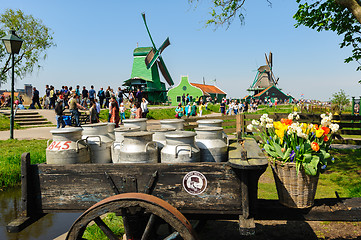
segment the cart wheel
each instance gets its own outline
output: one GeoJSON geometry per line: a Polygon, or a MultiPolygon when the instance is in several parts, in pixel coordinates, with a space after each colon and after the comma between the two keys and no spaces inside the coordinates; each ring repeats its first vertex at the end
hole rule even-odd
{"type": "Polygon", "coordinates": [[[115,213],[123,217],[124,228],[127,240],[166,239],[173,239],[196,240],[197,238],[189,221],[175,208],[165,201],[154,196],[142,193],[124,193],[107,198],[97,203],[84,212],[73,224],[68,233],[66,240],[83,239],[84,232],[89,223],[94,221],[110,240],[121,238],[114,234],[101,218],[102,215],[109,213],[115,213]]]}

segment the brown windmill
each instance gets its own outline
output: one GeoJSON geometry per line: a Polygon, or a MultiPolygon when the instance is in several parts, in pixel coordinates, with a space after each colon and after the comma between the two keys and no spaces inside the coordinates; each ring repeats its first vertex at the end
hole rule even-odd
{"type": "Polygon", "coordinates": [[[268,58],[266,52],[265,54],[266,64],[268,65],[261,66],[258,68],[257,73],[253,82],[249,89],[246,90],[248,91],[255,92],[251,95],[255,95],[271,86],[275,86],[278,84],[279,78],[276,79],[276,78],[272,70],[273,64],[273,56],[271,51],[268,58]]]}

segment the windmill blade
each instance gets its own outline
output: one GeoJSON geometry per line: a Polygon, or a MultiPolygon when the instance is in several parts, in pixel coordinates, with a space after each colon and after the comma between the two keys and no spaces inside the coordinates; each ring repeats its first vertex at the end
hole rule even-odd
{"type": "Polygon", "coordinates": [[[270,66],[269,59],[268,61],[267,54],[265,52],[265,57],[267,65],[270,66]]]}
{"type": "Polygon", "coordinates": [[[160,54],[164,51],[164,49],[170,45],[169,37],[167,37],[167,38],[160,47],[158,51],[159,51],[159,55],[160,54]]]}
{"type": "Polygon", "coordinates": [[[275,79],[276,79],[271,68],[270,69],[271,75],[271,79],[275,85],[277,84],[279,77],[276,82],[275,79]]]}
{"type": "Polygon", "coordinates": [[[271,51],[270,50],[269,56],[268,60],[269,58],[269,65],[271,69],[273,66],[273,55],[271,51]]]}
{"type": "Polygon", "coordinates": [[[159,61],[157,61],[158,66],[164,78],[170,86],[174,85],[174,83],[169,73],[161,56],[158,57],[159,61]]]}
{"type": "Polygon", "coordinates": [[[147,55],[145,59],[145,63],[147,67],[147,69],[151,68],[154,64],[159,56],[160,56],[159,51],[155,52],[154,53],[154,49],[152,49],[147,55]]]}
{"type": "Polygon", "coordinates": [[[277,78],[276,82],[275,80],[275,85],[277,85],[279,80],[279,78],[277,78]]]}
{"type": "Polygon", "coordinates": [[[142,16],[143,20],[146,27],[146,29],[150,38],[151,41],[154,49],[155,49],[156,52],[157,50],[157,49],[154,42],[152,38],[146,22],[145,15],[144,11],[142,14],[142,16]]]}

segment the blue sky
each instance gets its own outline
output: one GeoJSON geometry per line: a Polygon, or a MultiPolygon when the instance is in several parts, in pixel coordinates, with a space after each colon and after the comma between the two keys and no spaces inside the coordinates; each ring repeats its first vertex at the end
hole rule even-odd
{"type": "MultiPolygon", "coordinates": [[[[161,54],[176,85],[179,83],[181,75],[188,75],[191,82],[201,83],[203,76],[207,84],[212,84],[215,78],[218,87],[227,92],[229,97],[243,97],[248,94],[246,90],[252,83],[258,67],[265,64],[264,53],[273,52],[273,69],[276,76],[280,78],[279,87],[286,93],[298,98],[303,94],[305,98],[313,99],[328,100],[332,94],[343,89],[348,96],[361,96],[360,72],[355,71],[357,63],[344,64],[344,59],[350,55],[352,49],[339,49],[342,38],[331,32],[318,32],[304,27],[294,28],[295,21],[291,18],[297,10],[297,2],[287,0],[274,0],[271,9],[265,0],[247,1],[245,5],[245,24],[241,26],[237,18],[228,30],[219,27],[215,32],[213,27],[204,28],[204,24],[209,16],[210,1],[200,0],[198,4],[189,4],[187,0],[132,1],[108,0],[99,1],[91,0],[52,0],[3,0],[0,7],[1,12],[8,8],[18,9],[39,19],[54,31],[54,40],[57,46],[48,50],[48,58],[41,62],[43,69],[34,71],[32,75],[16,81],[16,88],[23,88],[24,83],[29,83],[35,86],[43,93],[45,84],[50,84],[59,89],[62,85],[74,86],[78,84],[87,86],[94,85],[96,89],[110,85],[114,88],[122,85],[123,81],[130,77],[133,58],[132,54],[135,46],[152,46],[140,14],[145,11],[149,28],[156,45],[160,46],[167,36],[172,44],[161,54]]],[[[2,88],[10,88],[9,84],[3,84],[2,88]]]]}

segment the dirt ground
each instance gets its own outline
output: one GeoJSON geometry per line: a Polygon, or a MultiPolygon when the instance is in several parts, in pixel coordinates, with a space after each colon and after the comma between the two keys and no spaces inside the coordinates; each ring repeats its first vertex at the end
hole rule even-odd
{"type": "Polygon", "coordinates": [[[306,240],[321,239],[339,240],[344,239],[361,239],[361,222],[314,222],[310,221],[306,222],[296,221],[256,221],[256,235],[243,238],[239,235],[238,228],[238,221],[207,221],[206,226],[200,230],[198,235],[201,240],[209,240],[213,239],[222,240],[244,239],[255,240],[278,240],[282,239],[289,240],[308,239],[306,240]]]}

